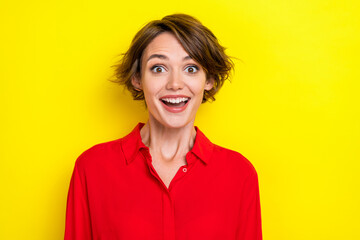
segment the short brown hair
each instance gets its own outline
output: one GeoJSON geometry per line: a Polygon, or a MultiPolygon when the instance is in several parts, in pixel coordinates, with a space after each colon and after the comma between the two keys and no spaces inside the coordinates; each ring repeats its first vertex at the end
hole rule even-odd
{"type": "Polygon", "coordinates": [[[168,32],[173,33],[189,55],[193,59],[201,65],[206,73],[207,78],[214,78],[214,87],[210,90],[204,92],[203,103],[209,100],[215,100],[214,96],[222,86],[225,80],[229,78],[230,73],[233,68],[233,63],[229,56],[225,55],[225,48],[221,46],[213,33],[199,21],[193,17],[185,14],[175,14],[166,16],[160,20],[155,20],[148,23],[137,33],[133,39],[130,47],[127,52],[122,55],[122,58],[118,64],[112,67],[115,67],[114,80],[112,81],[125,85],[132,94],[135,100],[144,100],[144,96],[143,91],[136,90],[132,84],[131,78],[141,73],[141,58],[145,49],[153,39],[163,32],[168,32]]]}

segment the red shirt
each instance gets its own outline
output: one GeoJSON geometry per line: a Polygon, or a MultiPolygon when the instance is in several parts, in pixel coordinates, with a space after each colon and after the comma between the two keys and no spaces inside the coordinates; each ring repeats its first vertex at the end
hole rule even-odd
{"type": "Polygon", "coordinates": [[[143,144],[140,134],[140,130],[144,124],[140,122],[130,134],[122,138],[93,146],[80,155],[76,162],[69,189],[66,216],[65,240],[74,240],[111,240],[115,239],[134,240],[203,240],[262,240],[259,193],[257,174],[253,166],[247,159],[237,152],[223,148],[210,142],[202,132],[195,126],[197,132],[193,149],[186,154],[187,165],[181,166],[167,188],[154,169],[148,147],[143,144]]]}

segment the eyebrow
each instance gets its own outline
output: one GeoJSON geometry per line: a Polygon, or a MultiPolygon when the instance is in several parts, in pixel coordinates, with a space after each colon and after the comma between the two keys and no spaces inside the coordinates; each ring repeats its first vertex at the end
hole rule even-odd
{"type": "MultiPolygon", "coordinates": [[[[164,55],[160,54],[153,54],[146,60],[148,61],[154,58],[156,58],[168,60],[168,57],[164,55]]],[[[189,56],[184,57],[183,61],[184,60],[192,59],[192,57],[188,55],[189,56]]]]}

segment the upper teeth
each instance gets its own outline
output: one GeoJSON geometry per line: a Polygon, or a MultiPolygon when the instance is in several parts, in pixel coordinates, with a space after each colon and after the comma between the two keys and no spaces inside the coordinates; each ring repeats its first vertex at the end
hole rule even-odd
{"type": "Polygon", "coordinates": [[[162,100],[167,102],[174,103],[178,103],[183,102],[188,100],[188,98],[162,98],[162,100]]]}

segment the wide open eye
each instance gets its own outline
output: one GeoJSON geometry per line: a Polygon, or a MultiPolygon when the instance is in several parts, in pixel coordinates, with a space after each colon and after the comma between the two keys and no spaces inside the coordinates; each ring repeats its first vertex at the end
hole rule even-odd
{"type": "Polygon", "coordinates": [[[156,65],[152,67],[151,70],[152,72],[156,73],[160,73],[165,72],[165,68],[162,66],[156,65]]]}
{"type": "Polygon", "coordinates": [[[195,73],[199,70],[197,66],[193,65],[189,66],[188,65],[185,69],[185,72],[191,73],[195,73]]]}

